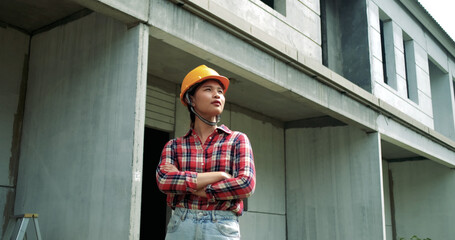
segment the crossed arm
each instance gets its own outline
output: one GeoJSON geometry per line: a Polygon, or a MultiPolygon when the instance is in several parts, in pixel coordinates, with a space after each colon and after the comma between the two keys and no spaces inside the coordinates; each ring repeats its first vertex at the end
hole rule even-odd
{"type": "MultiPolygon", "coordinates": [[[[231,178],[233,177],[229,174],[225,172],[206,172],[202,173],[198,173],[197,176],[196,180],[197,184],[196,191],[192,194],[194,194],[201,197],[206,197],[205,188],[207,185],[211,184],[227,179],[231,178]]],[[[162,171],[169,172],[177,172],[179,171],[176,166],[172,164],[166,163],[168,164],[165,164],[160,167],[162,171]]]]}
{"type": "MultiPolygon", "coordinates": [[[[234,175],[224,172],[221,167],[218,172],[201,172],[180,170],[175,166],[179,164],[174,160],[178,159],[178,150],[176,150],[178,144],[174,141],[168,142],[163,150],[159,166],[156,173],[157,183],[159,188],[163,193],[170,194],[192,194],[196,196],[207,198],[210,201],[222,200],[243,199],[248,197],[254,192],[255,186],[255,173],[253,155],[248,138],[243,134],[239,134],[235,142],[232,162],[231,162],[234,175]]],[[[184,165],[186,169],[196,169],[188,165],[195,162],[184,161],[180,165],[184,165]]],[[[188,158],[188,152],[184,157],[188,158]]]]}

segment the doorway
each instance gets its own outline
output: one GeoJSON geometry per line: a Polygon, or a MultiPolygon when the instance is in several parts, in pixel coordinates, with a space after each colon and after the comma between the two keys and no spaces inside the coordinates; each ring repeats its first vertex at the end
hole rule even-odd
{"type": "Polygon", "coordinates": [[[167,222],[166,217],[167,206],[166,203],[166,195],[159,191],[156,182],[155,172],[160,159],[161,152],[165,144],[166,144],[170,137],[169,133],[145,127],[144,136],[143,172],[142,191],[141,221],[140,232],[140,239],[156,239],[158,240],[165,239],[166,227],[167,222]]]}

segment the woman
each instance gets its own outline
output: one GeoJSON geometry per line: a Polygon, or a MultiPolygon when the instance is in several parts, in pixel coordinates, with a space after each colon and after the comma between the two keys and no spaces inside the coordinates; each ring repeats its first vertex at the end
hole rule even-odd
{"type": "Polygon", "coordinates": [[[157,170],[156,176],[159,189],[167,195],[167,204],[174,210],[167,229],[166,239],[240,239],[240,234],[238,218],[243,212],[243,199],[248,198],[255,190],[255,172],[253,154],[249,141],[246,135],[240,132],[232,131],[223,125],[217,126],[225,104],[225,94],[229,86],[229,80],[212,69],[202,65],[189,72],[183,80],[180,95],[180,100],[190,111],[191,124],[189,132],[182,137],[171,140],[164,147],[157,170]]]}

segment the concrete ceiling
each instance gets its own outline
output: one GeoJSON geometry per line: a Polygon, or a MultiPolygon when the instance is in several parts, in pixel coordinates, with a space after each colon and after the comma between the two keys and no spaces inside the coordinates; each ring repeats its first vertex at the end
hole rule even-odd
{"type": "Polygon", "coordinates": [[[47,26],[59,20],[71,15],[84,9],[83,7],[70,1],[60,0],[4,0],[0,2],[0,22],[12,26],[28,33],[31,33],[39,29],[47,26]]]}
{"type": "Polygon", "coordinates": [[[383,140],[381,142],[382,154],[382,158],[386,160],[393,161],[403,161],[420,160],[424,158],[422,157],[421,157],[417,154],[409,151],[398,146],[383,140]]]}
{"type": "Polygon", "coordinates": [[[180,84],[187,73],[199,65],[204,64],[215,69],[222,75],[228,77],[231,81],[229,89],[226,96],[227,101],[247,108],[251,110],[284,122],[310,118],[320,117],[325,115],[297,101],[265,88],[234,73],[226,70],[221,67],[172,46],[160,40],[154,38],[150,38],[149,49],[149,60],[148,72],[154,76],[180,84]]]}

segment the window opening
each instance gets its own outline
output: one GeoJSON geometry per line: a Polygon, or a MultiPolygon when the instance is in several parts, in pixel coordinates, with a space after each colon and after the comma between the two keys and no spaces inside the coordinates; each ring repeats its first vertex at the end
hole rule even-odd
{"type": "Polygon", "coordinates": [[[452,95],[450,85],[450,80],[449,73],[440,66],[435,60],[428,56],[429,60],[429,71],[431,94],[431,99],[433,111],[434,130],[452,139],[455,139],[455,133],[452,103],[451,101],[452,95]]]}
{"type": "Polygon", "coordinates": [[[261,0],[261,1],[270,7],[274,9],[275,9],[274,4],[274,0],[261,0]]]}
{"type": "Polygon", "coordinates": [[[259,0],[268,6],[284,16],[286,15],[286,0],[259,0]]]}
{"type": "Polygon", "coordinates": [[[408,65],[408,58],[406,57],[407,55],[406,43],[403,39],[403,44],[404,62],[405,74],[404,78],[406,79],[406,89],[407,97],[408,99],[410,95],[409,86],[410,88],[409,83],[410,83],[409,79],[409,75],[408,70],[409,72],[408,65]]]}
{"type": "Polygon", "coordinates": [[[380,20],[380,27],[381,45],[382,61],[383,71],[383,75],[384,83],[388,84],[387,66],[386,55],[385,42],[384,25],[384,21],[382,20],[380,20]]]}
{"type": "Polygon", "coordinates": [[[405,75],[407,91],[407,97],[414,102],[418,104],[418,95],[416,69],[417,68],[415,58],[414,42],[412,38],[407,34],[403,31],[402,36],[403,34],[403,42],[405,70],[405,75]]]}

